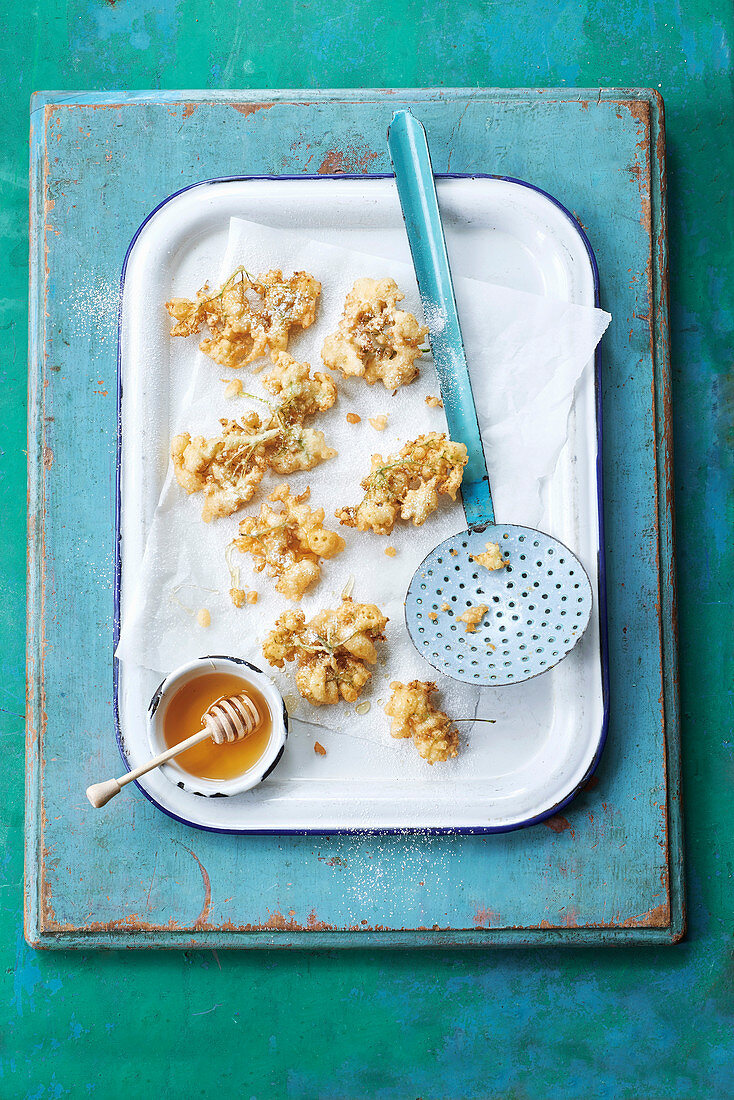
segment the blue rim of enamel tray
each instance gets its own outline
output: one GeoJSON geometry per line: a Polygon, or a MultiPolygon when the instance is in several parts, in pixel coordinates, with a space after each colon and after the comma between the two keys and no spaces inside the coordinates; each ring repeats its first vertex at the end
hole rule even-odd
{"type": "MultiPolygon", "coordinates": [[[[597,557],[600,655],[603,711],[600,736],[594,757],[583,777],[566,796],[548,809],[527,819],[506,825],[448,826],[427,827],[399,826],[375,829],[359,828],[224,828],[201,824],[180,816],[161,804],[136,780],[135,785],[156,808],[179,823],[208,832],[241,835],[390,835],[418,833],[428,835],[483,835],[509,832],[541,823],[568,806],[589,781],[598,766],[607,738],[609,718],[609,674],[603,501],[601,351],[598,344],[594,356],[597,451],[596,462],[599,545],[597,557]]],[[[191,184],[167,196],[148,214],[135,233],[126,251],[121,272],[118,306],[118,333],[116,393],[118,418],[116,468],[114,603],[113,622],[113,709],[116,741],[124,766],[130,770],[123,743],[120,725],[118,696],[119,662],[115,654],[120,634],[121,543],[122,375],[122,311],[126,272],[130,255],[140,235],[150,221],[162,208],[182,194],[193,189],[227,183],[269,181],[319,181],[325,183],[347,180],[394,179],[393,173],[345,174],[330,175],[308,174],[293,176],[254,175],[217,177],[191,184]]],[[[597,261],[586,232],[567,208],[546,191],[528,182],[511,177],[479,173],[436,173],[436,180],[453,179],[497,180],[517,185],[541,195],[562,212],[582,241],[592,269],[595,306],[600,307],[600,285],[597,261]]]]}

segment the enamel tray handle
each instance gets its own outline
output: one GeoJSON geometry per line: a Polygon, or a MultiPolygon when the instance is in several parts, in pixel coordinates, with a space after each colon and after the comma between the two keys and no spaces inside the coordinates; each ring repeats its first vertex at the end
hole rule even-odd
{"type": "Polygon", "coordinates": [[[388,144],[412,256],[451,439],[467,446],[468,458],[461,489],[468,527],[494,524],[494,512],[486,465],[460,327],[445,241],[438,206],[434,179],[425,130],[420,122],[408,111],[397,111],[388,130],[388,144]]]}

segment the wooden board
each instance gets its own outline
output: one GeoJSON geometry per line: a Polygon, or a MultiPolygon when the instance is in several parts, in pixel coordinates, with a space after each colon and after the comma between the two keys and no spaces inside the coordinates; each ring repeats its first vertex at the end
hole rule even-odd
{"type": "Polygon", "coordinates": [[[32,115],[32,254],[29,454],[29,579],[26,936],[38,946],[420,946],[605,942],[669,943],[683,936],[674,565],[672,545],[662,103],[653,91],[441,91],[53,94],[35,96],[32,115]],[[112,599],[116,442],[115,362],[119,274],[127,245],[144,216],[172,191],[201,179],[228,175],[389,171],[384,136],[393,108],[408,105],[428,126],[436,171],[491,172],[527,179],[553,194],[579,217],[595,249],[601,272],[602,303],[615,318],[603,344],[604,466],[611,689],[611,729],[598,775],[564,815],[528,830],[500,836],[227,837],[196,832],[159,814],[137,791],[96,814],[83,797],[86,783],[120,770],[112,721],[112,599]]]}

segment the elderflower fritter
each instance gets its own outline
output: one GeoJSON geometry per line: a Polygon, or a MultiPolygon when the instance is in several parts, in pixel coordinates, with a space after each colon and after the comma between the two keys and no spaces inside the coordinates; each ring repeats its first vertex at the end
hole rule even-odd
{"type": "Polygon", "coordinates": [[[396,681],[391,684],[392,694],[384,708],[387,715],[392,718],[390,735],[395,738],[411,738],[420,756],[430,764],[443,762],[458,755],[459,734],[452,725],[447,715],[432,705],[430,695],[438,689],[435,683],[413,680],[406,684],[396,681]]]}
{"type": "Polygon", "coordinates": [[[171,445],[171,456],[177,481],[188,494],[204,491],[204,504],[201,516],[205,522],[231,514],[252,498],[264,476],[268,464],[264,445],[275,436],[274,432],[267,436],[261,429],[260,419],[255,414],[240,421],[221,421],[223,429],[221,435],[208,439],[202,436],[192,437],[187,432],[175,436],[171,445]]]}
{"type": "Polygon", "coordinates": [[[322,360],[327,367],[339,371],[346,376],[362,376],[369,385],[381,381],[390,391],[413,381],[418,372],[415,361],[422,353],[420,345],[429,331],[410,313],[395,307],[405,297],[392,278],[359,278],[354,284],[346,299],[343,313],[336,332],[326,337],[322,350],[322,360]]]}
{"type": "Polygon", "coordinates": [[[487,542],[485,551],[480,554],[475,555],[471,555],[472,559],[490,571],[496,571],[505,568],[509,563],[509,559],[504,559],[498,543],[487,542]]]}
{"type": "Polygon", "coordinates": [[[212,438],[192,437],[187,433],[178,434],[172,441],[171,452],[176,478],[187,493],[204,492],[205,499],[202,517],[205,521],[232,514],[251,499],[268,468],[281,475],[311,468],[337,455],[336,451],[328,446],[322,432],[303,425],[304,419],[330,407],[336,399],[336,388],[331,380],[318,371],[311,377],[309,365],[298,363],[289,356],[281,353],[274,368],[263,380],[264,385],[281,400],[277,403],[265,402],[270,412],[264,420],[253,411],[238,420],[221,420],[222,433],[212,438]]]}
{"type": "Polygon", "coordinates": [[[364,531],[371,530],[378,534],[390,534],[399,516],[419,527],[437,507],[439,494],[447,494],[454,500],[461,483],[467,459],[466,447],[447,438],[445,434],[433,432],[422,436],[406,444],[398,454],[384,458],[380,453],[372,456],[371,473],[360,483],[366,494],[359,506],[338,508],[335,514],[342,524],[364,531]]]}
{"type": "Polygon", "coordinates": [[[469,606],[462,615],[457,616],[457,621],[465,623],[465,633],[475,633],[477,626],[482,620],[487,613],[489,609],[487,605],[480,604],[475,606],[469,606]]]}
{"type": "Polygon", "coordinates": [[[197,292],[195,299],[173,298],[164,304],[174,323],[170,336],[188,336],[199,332],[203,323],[211,334],[200,342],[200,350],[227,369],[238,369],[266,355],[286,350],[292,329],[304,330],[314,323],[321,284],[307,272],[299,271],[286,278],[279,269],[255,276],[249,275],[243,267],[238,267],[217,293],[211,293],[208,284],[197,292]]]}
{"type": "Polygon", "coordinates": [[[377,660],[376,642],[384,640],[384,630],[388,620],[375,605],[354,603],[350,598],[345,598],[337,610],[325,609],[319,612],[307,623],[303,611],[285,611],[279,618],[263,644],[263,654],[272,666],[282,668],[285,662],[297,660],[296,684],[301,695],[315,706],[338,703],[340,697],[349,702],[355,701],[372,675],[367,665],[374,665],[377,660]]]}
{"type": "Polygon", "coordinates": [[[310,496],[310,487],[292,498],[288,485],[280,484],[267,499],[283,506],[278,510],[263,502],[259,516],[245,517],[240,523],[240,536],[231,543],[239,552],[252,554],[256,572],[266,571],[268,576],[277,578],[275,589],[289,599],[300,600],[305,591],[320,579],[322,560],[329,559],[342,552],[346,544],[341,536],[323,526],[324,508],[311,509],[306,502],[310,496]]]}

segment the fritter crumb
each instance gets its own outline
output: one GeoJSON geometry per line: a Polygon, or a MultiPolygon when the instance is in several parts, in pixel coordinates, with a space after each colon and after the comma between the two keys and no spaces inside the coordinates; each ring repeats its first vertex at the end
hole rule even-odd
{"type": "Polygon", "coordinates": [[[337,703],[340,697],[349,702],[355,701],[372,675],[367,665],[374,665],[378,659],[375,643],[384,639],[384,630],[388,620],[375,605],[355,603],[347,597],[336,610],[325,609],[319,612],[307,623],[303,611],[287,611],[281,614],[263,644],[263,654],[271,665],[282,669],[285,662],[297,660],[296,684],[301,695],[315,706],[337,703]]]}
{"type": "Polygon", "coordinates": [[[317,741],[314,744],[314,752],[318,755],[323,756],[327,755],[327,751],[321,743],[317,741]]]}
{"type": "Polygon", "coordinates": [[[357,414],[353,412],[346,413],[346,419],[349,424],[356,424],[361,422],[361,417],[357,414]]]}
{"type": "Polygon", "coordinates": [[[264,420],[254,411],[237,420],[220,420],[223,430],[219,436],[208,438],[182,433],[172,440],[171,453],[176,479],[187,493],[204,492],[203,518],[206,523],[218,517],[231,515],[253,497],[268,467],[281,475],[309,469],[337,455],[336,451],[328,446],[322,432],[303,425],[304,419],[331,407],[336,399],[336,387],[329,377],[318,371],[312,375],[308,363],[299,363],[286,353],[279,353],[271,370],[262,382],[266,389],[281,400],[276,404],[269,404],[269,414],[264,420]]]}
{"type": "Polygon", "coordinates": [[[211,614],[207,608],[201,608],[197,613],[197,622],[200,627],[207,628],[211,625],[211,614]]]}
{"type": "Polygon", "coordinates": [[[237,587],[232,587],[229,591],[231,601],[235,607],[239,609],[244,606],[247,598],[247,591],[237,587]]]}
{"type": "Polygon", "coordinates": [[[467,460],[466,446],[453,442],[444,434],[432,432],[407,443],[398,454],[384,458],[381,454],[372,455],[372,472],[360,483],[366,494],[359,506],[338,508],[335,514],[342,524],[364,531],[371,530],[378,534],[390,534],[399,516],[419,527],[438,506],[438,496],[445,493],[455,500],[467,460]]]}
{"type": "Polygon", "coordinates": [[[441,399],[436,396],[430,395],[425,397],[425,402],[429,407],[436,408],[443,408],[443,403],[441,399]]]}
{"type": "Polygon", "coordinates": [[[291,329],[305,330],[314,322],[321,284],[307,272],[299,271],[286,278],[279,269],[255,276],[248,275],[244,267],[238,267],[216,294],[212,294],[207,283],[197,294],[193,301],[185,298],[173,298],[164,304],[174,323],[170,336],[188,336],[199,332],[203,323],[210,333],[199,345],[202,352],[228,369],[238,369],[266,355],[287,350],[291,329]]]}
{"type": "Polygon", "coordinates": [[[269,495],[268,500],[283,505],[278,511],[266,502],[261,505],[259,516],[247,516],[239,522],[240,537],[233,540],[232,545],[242,553],[250,553],[255,561],[254,569],[258,572],[266,570],[268,576],[277,578],[275,589],[289,599],[300,600],[305,591],[319,580],[321,573],[321,560],[333,558],[345,548],[345,540],[336,533],[323,527],[324,508],[312,510],[306,502],[310,496],[310,488],[291,498],[289,486],[281,484],[269,495]]]}
{"type": "Polygon", "coordinates": [[[347,376],[361,376],[371,385],[381,380],[390,391],[413,381],[418,372],[414,362],[422,353],[420,345],[429,330],[410,313],[395,307],[405,297],[392,278],[356,280],[346,299],[342,317],[339,322],[337,331],[326,338],[321,352],[324,365],[347,376]]]}
{"type": "Polygon", "coordinates": [[[373,429],[377,431],[384,431],[388,424],[388,417],[384,413],[372,418],[369,418],[369,422],[373,429]]]}
{"type": "Polygon", "coordinates": [[[242,607],[246,604],[253,605],[257,603],[258,597],[257,591],[251,590],[250,591],[239,588],[231,588],[229,593],[231,601],[238,609],[242,607]]]}
{"type": "Polygon", "coordinates": [[[434,707],[430,700],[430,695],[438,689],[435,683],[413,680],[406,685],[397,681],[391,683],[392,695],[384,708],[387,715],[392,718],[391,736],[395,738],[412,738],[420,756],[430,764],[444,762],[458,755],[459,734],[452,725],[447,715],[434,707]]]}
{"type": "Polygon", "coordinates": [[[487,613],[489,609],[487,605],[469,606],[462,615],[457,616],[457,621],[465,623],[465,633],[475,633],[477,626],[487,613]]]}
{"type": "Polygon", "coordinates": [[[394,546],[389,546],[385,548],[385,555],[392,558],[397,555],[397,550],[394,546]]]}
{"type": "Polygon", "coordinates": [[[223,379],[221,380],[227,382],[224,392],[224,397],[228,399],[232,399],[243,395],[243,387],[241,379],[235,379],[231,380],[223,379]]]}
{"type": "Polygon", "coordinates": [[[503,558],[500,548],[498,543],[487,542],[485,552],[477,555],[470,555],[472,559],[491,571],[495,571],[505,568],[509,563],[509,559],[503,558]]]}

